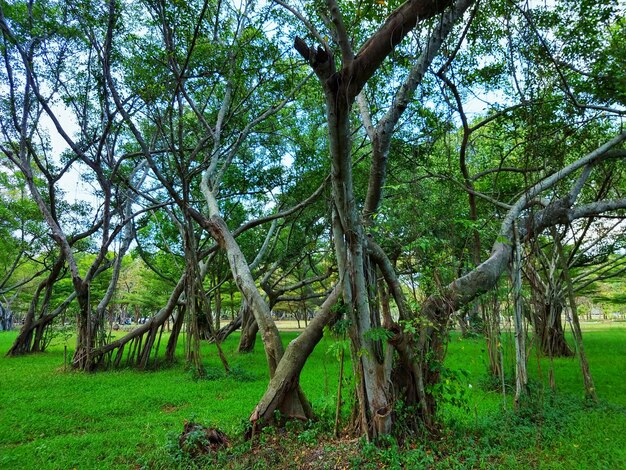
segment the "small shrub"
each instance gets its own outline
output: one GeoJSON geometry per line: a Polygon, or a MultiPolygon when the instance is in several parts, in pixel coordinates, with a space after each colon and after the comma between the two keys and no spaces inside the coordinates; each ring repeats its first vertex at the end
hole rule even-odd
{"type": "MultiPolygon", "coordinates": [[[[496,376],[490,373],[487,373],[479,377],[477,381],[477,386],[483,390],[487,392],[502,392],[502,379],[500,376],[496,376]]],[[[515,378],[509,374],[505,374],[505,389],[507,393],[514,391],[515,387],[515,378]]]]}
{"type": "Polygon", "coordinates": [[[189,367],[188,372],[194,381],[204,380],[209,381],[220,381],[229,378],[237,382],[253,382],[259,379],[258,375],[253,374],[242,368],[237,366],[231,367],[230,371],[227,373],[222,366],[212,366],[205,363],[200,371],[194,367],[189,367]]]}
{"type": "Polygon", "coordinates": [[[460,408],[464,410],[469,410],[469,398],[467,381],[469,376],[469,372],[463,369],[454,369],[448,368],[440,363],[435,363],[430,367],[434,370],[439,370],[440,375],[440,379],[438,383],[428,386],[426,391],[435,397],[436,402],[440,408],[448,405],[460,408]]]}

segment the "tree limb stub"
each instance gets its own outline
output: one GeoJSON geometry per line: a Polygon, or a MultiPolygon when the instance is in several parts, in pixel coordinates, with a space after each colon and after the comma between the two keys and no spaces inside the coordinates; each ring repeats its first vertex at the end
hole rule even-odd
{"type": "Polygon", "coordinates": [[[318,46],[317,49],[311,48],[301,38],[296,37],[294,41],[294,47],[299,54],[307,61],[320,80],[325,81],[329,79],[334,74],[334,64],[332,58],[322,47],[318,46]]]}

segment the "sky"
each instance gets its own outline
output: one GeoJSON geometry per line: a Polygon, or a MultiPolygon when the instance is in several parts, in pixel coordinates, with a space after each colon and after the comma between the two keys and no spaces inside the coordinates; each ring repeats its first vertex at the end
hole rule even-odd
{"type": "MultiPolygon", "coordinates": [[[[90,187],[80,179],[79,169],[74,165],[70,169],[59,181],[58,186],[65,194],[65,200],[70,203],[82,201],[87,201],[94,204],[97,202],[90,187]]],[[[66,142],[56,129],[52,121],[48,116],[44,114],[41,120],[41,126],[45,129],[48,134],[54,158],[58,159],[69,147],[66,142]]],[[[65,131],[70,137],[74,138],[79,128],[72,113],[62,106],[57,104],[53,106],[53,111],[65,131]]]]}

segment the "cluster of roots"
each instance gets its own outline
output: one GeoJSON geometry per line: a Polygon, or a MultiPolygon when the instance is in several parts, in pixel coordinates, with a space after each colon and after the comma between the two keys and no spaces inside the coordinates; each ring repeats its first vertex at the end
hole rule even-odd
{"type": "Polygon", "coordinates": [[[179,448],[188,455],[193,458],[213,453],[230,446],[228,438],[223,432],[215,428],[209,428],[193,422],[185,421],[183,432],[179,437],[179,448]]]}

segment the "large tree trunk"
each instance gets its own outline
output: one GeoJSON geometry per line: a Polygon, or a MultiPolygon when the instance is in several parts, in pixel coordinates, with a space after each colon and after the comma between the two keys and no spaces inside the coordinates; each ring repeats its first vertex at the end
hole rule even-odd
{"type": "Polygon", "coordinates": [[[73,293],[69,299],[65,301],[51,313],[45,314],[36,320],[28,319],[22,327],[18,336],[7,353],[7,356],[14,356],[38,352],[43,352],[47,346],[46,334],[48,329],[56,318],[65,311],[68,305],[75,296],[73,293]]]}
{"type": "Polygon", "coordinates": [[[74,368],[86,371],[90,371],[94,369],[93,352],[97,345],[97,334],[99,330],[98,318],[92,314],[92,310],[89,297],[89,286],[84,284],[82,288],[77,294],[77,299],[79,306],[79,312],[77,316],[77,333],[76,348],[74,354],[72,363],[74,368]]]}
{"type": "Polygon", "coordinates": [[[561,316],[563,312],[564,301],[559,293],[561,284],[557,277],[559,273],[553,269],[548,275],[552,278],[543,281],[537,269],[530,265],[524,270],[531,288],[532,307],[528,316],[532,324],[542,354],[548,357],[570,357],[574,355],[565,339],[561,316]]]}
{"type": "Polygon", "coordinates": [[[214,316],[210,304],[206,305],[202,302],[196,318],[198,331],[200,338],[207,341],[213,339],[213,318],[214,316]]]}
{"type": "Polygon", "coordinates": [[[241,307],[242,320],[241,325],[241,334],[238,348],[238,352],[243,353],[248,353],[253,351],[254,349],[257,334],[259,330],[258,325],[250,309],[250,308],[244,300],[241,307]]]}
{"type": "Polygon", "coordinates": [[[6,355],[12,357],[30,353],[32,352],[32,339],[34,335],[35,328],[33,326],[33,321],[34,313],[29,309],[19,333],[6,355]]]}
{"type": "Polygon", "coordinates": [[[566,341],[562,321],[563,305],[555,299],[550,303],[546,303],[541,301],[533,302],[532,320],[535,333],[539,339],[539,343],[542,353],[549,357],[572,357],[574,354],[566,341]]]}
{"type": "MultiPolygon", "coordinates": [[[[343,297],[351,327],[349,331],[357,397],[357,422],[361,433],[371,438],[391,432],[393,392],[389,386],[393,354],[390,345],[384,353],[381,342],[368,333],[380,325],[378,312],[368,287],[376,283],[368,281],[369,262],[365,254],[366,242],[359,210],[355,201],[352,174],[352,149],[350,119],[351,108],[366,82],[373,75],[393,49],[419,22],[443,11],[451,2],[406,2],[391,14],[378,31],[365,43],[357,54],[353,53],[341,13],[335,2],[328,2],[330,17],[334,26],[341,53],[342,69],[336,70],[336,60],[328,48],[309,48],[304,41],[296,37],[295,48],[309,63],[320,80],[325,94],[332,171],[331,176],[334,207],[333,222],[333,239],[340,277],[343,281],[343,297]]],[[[380,135],[374,135],[370,121],[366,122],[366,128],[373,141],[372,145],[379,155],[374,158],[365,211],[366,217],[371,217],[380,201],[385,172],[387,146],[378,146],[377,137],[390,136],[398,118],[390,117],[380,135]]],[[[401,114],[409,99],[403,92],[400,100],[403,104],[394,108],[393,114],[401,114]]],[[[418,83],[420,78],[411,74],[413,82],[418,83]]]]}
{"type": "MultiPolygon", "coordinates": [[[[402,399],[405,404],[412,407],[416,410],[411,419],[407,420],[404,425],[416,431],[422,430],[424,426],[431,427],[434,420],[435,410],[435,400],[428,397],[426,383],[429,371],[439,369],[432,366],[436,363],[424,360],[427,356],[435,361],[439,360],[430,353],[443,344],[442,339],[445,335],[444,327],[438,328],[423,328],[415,335],[405,332],[399,324],[394,323],[389,314],[384,312],[387,310],[383,296],[382,308],[383,312],[384,326],[391,335],[388,341],[388,348],[386,352],[386,360],[390,362],[393,355],[393,350],[397,351],[398,359],[393,366],[391,374],[395,399],[402,399]]],[[[399,320],[408,324],[421,324],[419,317],[407,304],[402,287],[391,262],[382,249],[371,238],[368,242],[368,253],[371,259],[378,267],[398,308],[399,320]]],[[[433,302],[430,307],[426,303],[424,310],[419,315],[429,315],[439,322],[433,302]]]]}
{"type": "Polygon", "coordinates": [[[360,218],[353,191],[350,128],[349,112],[350,108],[349,102],[344,90],[336,91],[327,89],[326,93],[332,164],[332,187],[336,213],[334,219],[334,240],[340,275],[345,278],[343,295],[351,325],[349,332],[351,347],[353,370],[357,391],[357,423],[361,433],[371,438],[391,432],[391,391],[389,390],[390,364],[385,364],[377,352],[377,343],[365,334],[378,325],[376,313],[371,310],[366,272],[364,249],[366,243],[360,218]]]}

